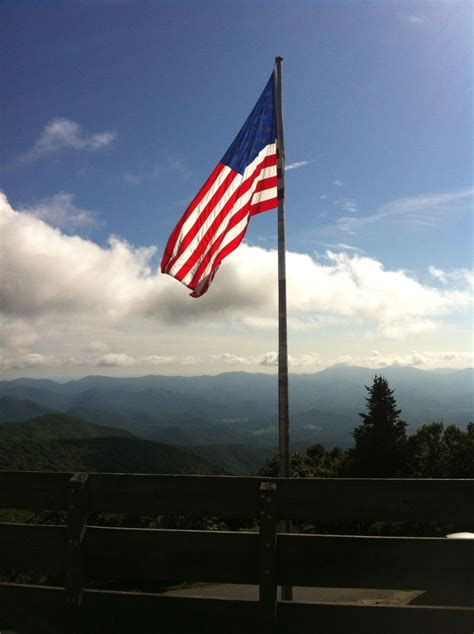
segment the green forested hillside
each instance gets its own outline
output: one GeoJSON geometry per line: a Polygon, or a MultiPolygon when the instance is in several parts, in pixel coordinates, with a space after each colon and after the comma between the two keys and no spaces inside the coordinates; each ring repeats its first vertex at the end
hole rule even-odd
{"type": "Polygon", "coordinates": [[[139,439],[128,432],[108,427],[103,427],[61,415],[45,415],[24,423],[5,423],[0,425],[0,469],[7,470],[89,471],[118,472],[212,474],[220,471],[204,458],[195,455],[190,451],[161,443],[139,439]]]}
{"type": "Polygon", "coordinates": [[[19,440],[40,439],[38,440],[91,438],[106,437],[121,437],[136,438],[133,434],[125,430],[109,427],[102,426],[57,413],[41,415],[22,423],[18,422],[9,422],[0,424],[0,443],[2,440],[15,439],[19,440]]]}
{"type": "Polygon", "coordinates": [[[253,475],[257,472],[272,453],[276,453],[278,449],[271,450],[263,448],[240,444],[214,444],[216,445],[193,446],[192,451],[208,460],[227,473],[234,475],[253,475]]]}

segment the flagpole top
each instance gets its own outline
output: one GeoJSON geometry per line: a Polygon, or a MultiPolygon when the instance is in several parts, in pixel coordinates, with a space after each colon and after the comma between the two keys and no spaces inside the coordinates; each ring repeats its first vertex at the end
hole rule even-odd
{"type": "Polygon", "coordinates": [[[275,58],[275,62],[277,63],[281,63],[283,60],[284,59],[280,56],[278,56],[275,58]]]}

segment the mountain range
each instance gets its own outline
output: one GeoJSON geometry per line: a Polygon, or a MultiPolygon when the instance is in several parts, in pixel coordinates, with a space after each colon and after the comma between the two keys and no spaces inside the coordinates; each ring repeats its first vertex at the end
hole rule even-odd
{"type": "MultiPolygon", "coordinates": [[[[238,456],[243,445],[252,448],[255,458],[271,451],[277,446],[277,375],[231,372],[212,376],[196,376],[192,377],[153,375],[134,378],[117,378],[102,376],[91,376],[62,383],[46,379],[24,378],[0,382],[0,421],[23,421],[42,414],[60,413],[84,421],[126,430],[143,439],[196,448],[201,455],[212,460],[212,453],[238,456]]],[[[290,425],[292,447],[299,447],[320,442],[328,446],[349,447],[352,443],[352,429],[361,422],[358,413],[365,410],[366,386],[371,384],[374,376],[380,374],[387,378],[411,434],[421,423],[442,419],[447,424],[455,424],[463,428],[474,418],[473,397],[473,368],[451,371],[425,371],[410,367],[389,367],[376,370],[351,366],[334,366],[317,373],[290,375],[290,425]]]]}

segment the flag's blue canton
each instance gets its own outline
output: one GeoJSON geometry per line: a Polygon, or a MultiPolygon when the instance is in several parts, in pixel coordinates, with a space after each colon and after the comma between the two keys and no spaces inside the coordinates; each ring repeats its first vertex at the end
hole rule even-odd
{"type": "Polygon", "coordinates": [[[277,135],[276,128],[274,89],[274,80],[273,73],[254,108],[232,144],[220,162],[242,174],[246,168],[258,155],[261,150],[269,144],[274,143],[277,135]]]}

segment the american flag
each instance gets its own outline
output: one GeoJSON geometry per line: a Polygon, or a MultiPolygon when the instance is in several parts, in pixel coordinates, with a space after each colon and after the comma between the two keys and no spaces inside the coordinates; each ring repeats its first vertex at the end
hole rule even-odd
{"type": "Polygon", "coordinates": [[[207,291],[223,259],[239,246],[244,237],[251,216],[278,207],[277,174],[277,138],[275,108],[275,82],[273,73],[258,101],[234,141],[183,215],[169,238],[161,263],[162,272],[171,275],[192,290],[191,297],[199,297],[207,291]]]}

